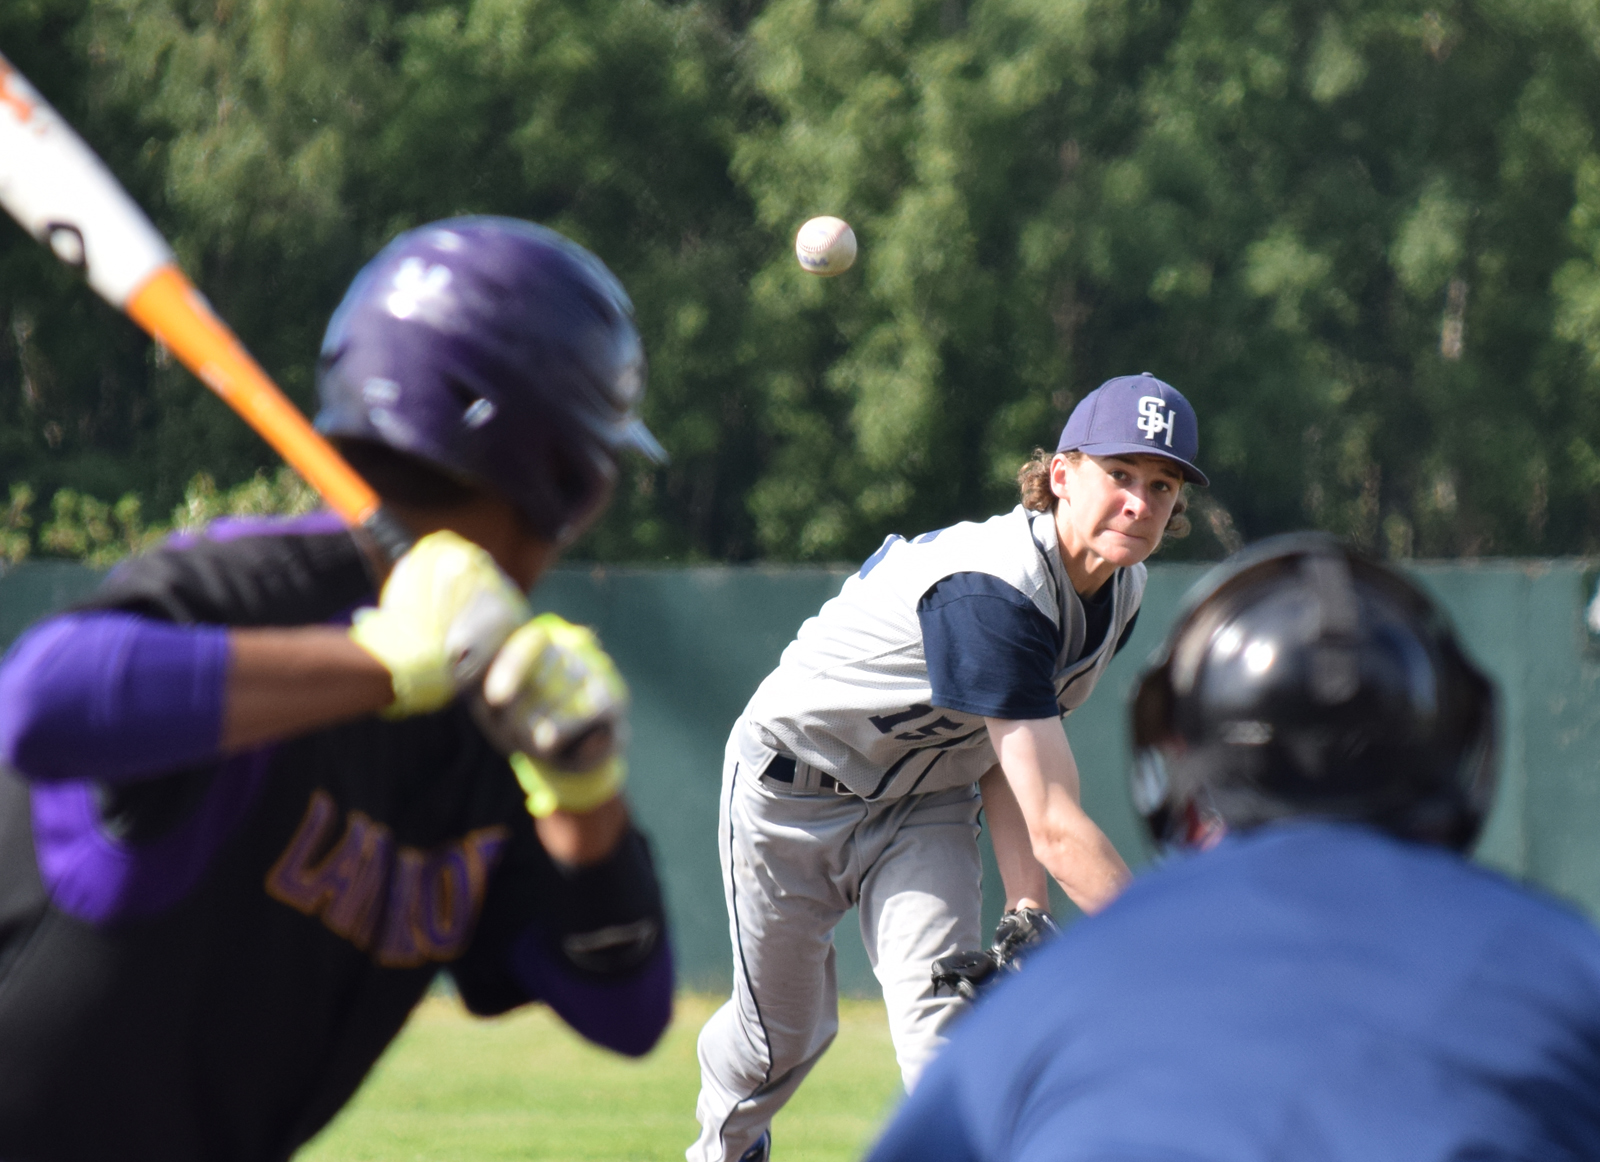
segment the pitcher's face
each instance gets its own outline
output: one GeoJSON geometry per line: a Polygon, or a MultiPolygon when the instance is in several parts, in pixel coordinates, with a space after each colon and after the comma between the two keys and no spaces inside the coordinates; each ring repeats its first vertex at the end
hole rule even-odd
{"type": "Polygon", "coordinates": [[[1059,499],[1055,515],[1062,553],[1094,567],[1086,558],[1093,557],[1119,568],[1143,562],[1158,548],[1183,484],[1182,469],[1172,460],[1162,456],[1134,454],[1103,456],[1084,454],[1075,461],[1059,452],[1050,463],[1050,488],[1059,499]]]}

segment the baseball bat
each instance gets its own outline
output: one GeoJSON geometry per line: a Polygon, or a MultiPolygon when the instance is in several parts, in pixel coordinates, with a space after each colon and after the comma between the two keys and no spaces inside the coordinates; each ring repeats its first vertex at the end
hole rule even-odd
{"type": "Polygon", "coordinates": [[[379,497],[274,384],[177,265],[171,247],[95,153],[4,56],[0,54],[0,205],[66,264],[81,270],[94,290],[161,343],[272,446],[351,527],[364,530],[391,562],[408,548],[412,538],[399,521],[382,507],[379,497]]]}

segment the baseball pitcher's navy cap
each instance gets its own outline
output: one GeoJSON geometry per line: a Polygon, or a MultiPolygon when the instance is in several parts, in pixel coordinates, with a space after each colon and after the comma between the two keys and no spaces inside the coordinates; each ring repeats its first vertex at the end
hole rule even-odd
{"type": "Polygon", "coordinates": [[[1079,402],[1069,417],[1056,451],[1078,451],[1096,456],[1139,454],[1158,455],[1172,460],[1181,467],[1186,480],[1204,486],[1210,482],[1195,464],[1199,445],[1197,423],[1193,408],[1178,390],[1148,373],[1109,379],[1079,402]]]}

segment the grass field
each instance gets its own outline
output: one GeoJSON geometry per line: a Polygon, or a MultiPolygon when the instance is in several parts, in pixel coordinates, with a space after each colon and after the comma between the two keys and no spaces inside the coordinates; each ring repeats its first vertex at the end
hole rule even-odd
{"type": "MultiPolygon", "coordinates": [[[[512,1159],[678,1162],[697,1131],[692,1112],[699,1084],[694,1038],[720,998],[680,996],[673,1023],[662,1043],[643,1061],[629,1061],[586,1044],[540,1006],[487,1022],[468,1017],[454,999],[437,996],[425,1000],[348,1109],[297,1156],[297,1162],[454,1162],[512,1159]]],[[[899,1082],[881,1001],[842,1001],[840,1037],[774,1125],[775,1157],[783,1162],[843,1162],[860,1157],[899,1096],[899,1082]]]]}

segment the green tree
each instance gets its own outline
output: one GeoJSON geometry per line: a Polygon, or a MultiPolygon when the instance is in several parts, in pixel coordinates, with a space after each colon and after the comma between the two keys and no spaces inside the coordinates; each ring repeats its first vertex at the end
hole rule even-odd
{"type": "MultiPolygon", "coordinates": [[[[1211,556],[1243,538],[1314,523],[1392,555],[1593,552],[1600,509],[1600,68],[1600,18],[1578,0],[1281,0],[1251,7],[1211,0],[721,0],[370,0],[17,0],[0,8],[0,45],[84,133],[153,216],[220,311],[301,407],[312,407],[315,350],[323,324],[354,271],[397,231],[449,213],[510,213],[551,223],[596,250],[632,290],[653,367],[646,415],[676,458],[666,470],[629,466],[610,515],[575,551],[599,559],[859,558],[889,532],[930,528],[1012,504],[1012,472],[1034,444],[1048,444],[1072,404],[1107,375],[1148,369],[1174,381],[1196,402],[1213,489],[1197,505],[1199,533],[1166,553],[1211,556]],[[863,245],[857,269],[830,281],[802,274],[789,254],[795,228],[818,212],[847,217],[863,245]]],[[[275,466],[273,454],[228,411],[8,223],[0,224],[0,485],[11,493],[4,553],[77,551],[43,514],[133,495],[144,512],[169,512],[201,470],[226,491],[275,466]]]]}
{"type": "MultiPolygon", "coordinates": [[[[69,273],[0,213],[0,487],[16,498],[20,487],[47,498],[59,488],[69,486],[115,496],[131,486],[132,432],[149,421],[149,408],[143,403],[144,347],[132,326],[118,319],[69,273]]],[[[80,125],[93,123],[107,156],[126,164],[133,152],[111,122],[100,119],[85,86],[72,81],[83,73],[84,53],[78,31],[88,9],[87,0],[20,0],[0,6],[0,48],[70,120],[80,125]]],[[[11,547],[25,549],[32,534],[12,526],[11,547]]]]}
{"type": "MultiPolygon", "coordinates": [[[[749,213],[726,168],[739,108],[732,38],[711,9],[641,0],[550,3],[521,0],[340,4],[303,0],[257,4],[180,0],[105,0],[48,6],[6,12],[5,44],[51,38],[60,50],[16,59],[103,155],[172,242],[182,263],[292,399],[311,408],[316,346],[325,321],[357,267],[398,231],[442,215],[501,212],[545,221],[590,246],[616,270],[635,297],[654,371],[648,414],[677,457],[664,472],[630,467],[613,513],[580,550],[592,555],[699,558],[748,555],[752,539],[742,497],[759,464],[742,371],[743,269],[751,265],[749,213]]],[[[230,485],[273,463],[272,453],[220,404],[7,224],[0,253],[0,296],[12,344],[0,357],[0,483],[30,483],[46,501],[62,488],[93,498],[135,493],[157,512],[174,503],[197,470],[230,485]]],[[[41,549],[72,552],[62,539],[41,549]]]]}
{"type": "MultiPolygon", "coordinates": [[[[1597,102],[1594,16],[1579,4],[1396,2],[1153,5],[1125,0],[774,1],[751,26],[752,76],[775,115],[739,141],[735,164],[774,240],[811,213],[836,212],[854,221],[863,246],[858,271],[822,284],[775,257],[753,283],[761,330],[783,337],[764,366],[765,413],[778,450],[752,497],[764,550],[783,556],[849,556],[868,551],[888,526],[911,531],[1009,503],[1009,474],[1030,445],[1049,441],[1075,399],[1108,375],[1151,369],[1183,387],[1201,412],[1204,461],[1216,482],[1201,524],[1250,536],[1315,523],[1393,555],[1592,551],[1599,462],[1592,357],[1600,348],[1600,170],[1593,157],[1597,102]]],[[[1219,538],[1202,534],[1173,552],[1216,552],[1219,538]]]]}

